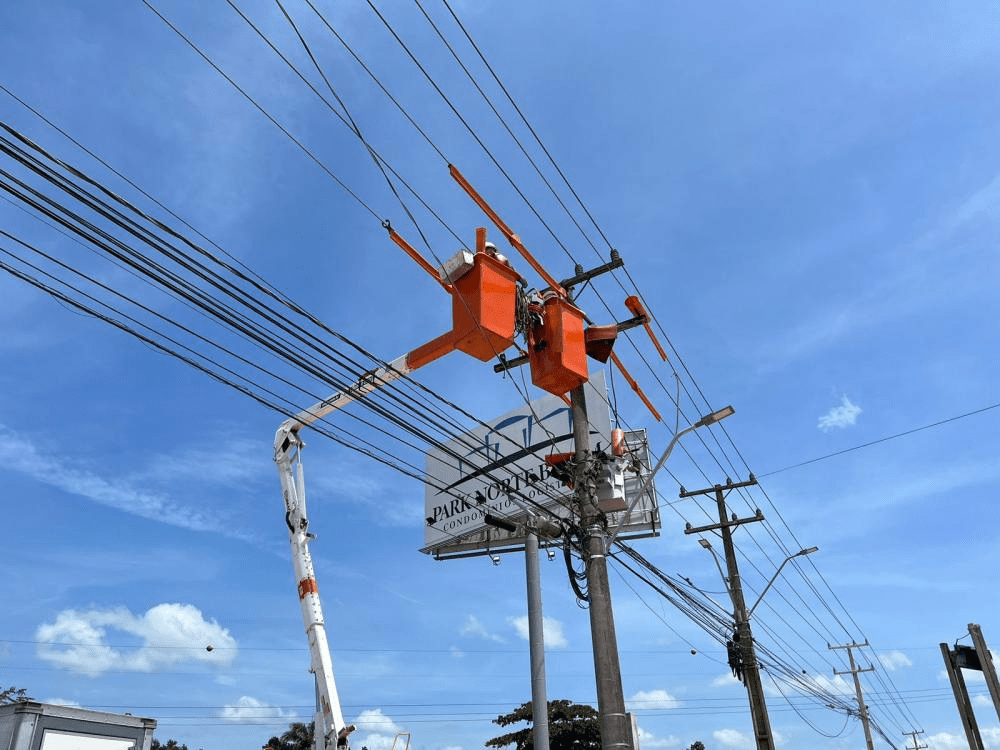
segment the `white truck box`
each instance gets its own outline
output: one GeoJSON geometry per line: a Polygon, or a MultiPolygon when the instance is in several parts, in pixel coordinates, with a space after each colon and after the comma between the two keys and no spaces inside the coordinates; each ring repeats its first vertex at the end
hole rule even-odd
{"type": "Polygon", "coordinates": [[[115,714],[65,706],[24,701],[0,706],[0,747],[4,750],[150,750],[156,720],[124,714],[115,714]]]}

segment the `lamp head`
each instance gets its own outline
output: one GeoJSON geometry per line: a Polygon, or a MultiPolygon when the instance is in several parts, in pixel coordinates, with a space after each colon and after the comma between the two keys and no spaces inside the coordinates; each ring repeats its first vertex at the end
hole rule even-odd
{"type": "Polygon", "coordinates": [[[730,416],[735,413],[734,407],[730,405],[702,417],[695,425],[698,427],[714,424],[730,416]]]}

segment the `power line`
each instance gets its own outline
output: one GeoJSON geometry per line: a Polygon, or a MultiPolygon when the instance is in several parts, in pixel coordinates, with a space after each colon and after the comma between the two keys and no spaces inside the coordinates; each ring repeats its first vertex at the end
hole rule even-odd
{"type": "Polygon", "coordinates": [[[765,473],[758,476],[765,477],[770,476],[825,460],[834,457],[923,431],[995,409],[1000,407],[1000,403],[995,403],[987,406],[901,432],[847,448],[765,473]]]}

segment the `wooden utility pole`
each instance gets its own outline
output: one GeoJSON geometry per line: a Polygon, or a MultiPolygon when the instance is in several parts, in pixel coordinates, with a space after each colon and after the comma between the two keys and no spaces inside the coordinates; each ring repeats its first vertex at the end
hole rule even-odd
{"type": "Polygon", "coordinates": [[[847,649],[851,667],[850,671],[840,671],[834,670],[834,675],[852,674],[854,681],[859,712],[865,734],[867,750],[874,750],[868,710],[864,700],[858,673],[874,671],[874,667],[870,665],[865,668],[858,668],[855,663],[853,649],[869,645],[866,639],[864,644],[853,643],[842,645],[827,645],[830,650],[847,649]]]}
{"type": "Polygon", "coordinates": [[[978,657],[975,650],[966,646],[957,646],[953,652],[946,643],[941,643],[940,647],[948,675],[955,697],[957,706],[969,744],[971,750],[984,750],[984,746],[975,717],[971,702],[961,670],[963,666],[968,666],[970,657],[978,664],[978,657]]]}
{"type": "Polygon", "coordinates": [[[596,504],[589,440],[589,425],[583,385],[571,390],[576,467],[575,486],[583,535],[583,558],[585,563],[589,598],[589,611],[594,659],[599,715],[603,750],[628,750],[632,745],[630,721],[626,715],[619,658],[607,570],[606,549],[607,528],[601,523],[602,515],[596,504]]]}
{"type": "Polygon", "coordinates": [[[982,671],[996,711],[1000,718],[1000,684],[992,657],[986,645],[980,626],[971,622],[968,626],[976,652],[979,658],[979,666],[982,671]]]}
{"type": "Polygon", "coordinates": [[[748,481],[735,483],[728,479],[725,486],[719,485],[709,488],[689,492],[681,488],[680,498],[714,494],[718,506],[719,523],[695,528],[689,525],[685,530],[686,534],[718,530],[722,537],[728,572],[728,586],[733,606],[734,628],[734,640],[743,665],[743,679],[747,689],[757,750],[774,750],[773,738],[751,632],[749,617],[744,599],[731,531],[731,527],[763,520],[763,514],[758,510],[755,516],[741,519],[735,517],[729,518],[725,500],[727,491],[758,484],[752,476],[748,481]]]}
{"type": "Polygon", "coordinates": [[[923,730],[916,730],[909,732],[904,732],[903,735],[911,737],[913,743],[913,747],[907,750],[922,750],[928,747],[926,744],[919,744],[917,739],[917,735],[923,734],[923,730]]]}

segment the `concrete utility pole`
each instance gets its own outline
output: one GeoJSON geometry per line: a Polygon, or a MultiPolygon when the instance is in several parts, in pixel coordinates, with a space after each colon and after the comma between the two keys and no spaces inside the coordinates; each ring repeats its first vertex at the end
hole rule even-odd
{"type": "Polygon", "coordinates": [[[957,645],[953,652],[946,643],[941,643],[940,647],[965,733],[971,750],[984,750],[984,746],[963,676],[961,672],[962,666],[970,666],[970,659],[978,665],[978,656],[973,648],[957,645]]]}
{"type": "Polygon", "coordinates": [[[1000,718],[1000,684],[994,664],[979,625],[971,622],[968,626],[974,646],[979,658],[979,664],[987,684],[995,708],[1000,718]]]}
{"type": "Polygon", "coordinates": [[[853,643],[842,645],[828,645],[829,650],[847,649],[851,667],[850,671],[840,671],[834,670],[835,675],[852,674],[854,682],[860,717],[863,725],[866,740],[867,750],[874,750],[868,710],[864,700],[858,673],[874,671],[874,667],[870,665],[865,668],[856,668],[852,649],[869,646],[867,639],[864,644],[853,643]]]}
{"type": "Polygon", "coordinates": [[[917,739],[917,735],[923,734],[923,730],[916,730],[909,732],[904,732],[903,735],[911,737],[914,744],[912,748],[908,748],[908,750],[922,750],[928,747],[926,744],[919,744],[917,739]]]}
{"type": "Polygon", "coordinates": [[[710,488],[689,492],[681,488],[680,498],[714,494],[718,507],[719,523],[695,528],[688,525],[684,534],[699,533],[718,530],[722,537],[728,572],[728,586],[734,610],[734,638],[743,663],[745,685],[747,689],[757,750],[774,750],[774,743],[752,637],[748,614],[743,594],[731,532],[731,527],[763,520],[763,514],[758,510],[755,516],[741,519],[729,518],[725,501],[726,493],[733,489],[756,485],[757,481],[752,476],[748,481],[735,483],[727,479],[726,486],[718,485],[710,488]]]}
{"type": "Polygon", "coordinates": [[[575,486],[583,534],[583,556],[586,567],[590,619],[602,744],[603,750],[625,750],[632,747],[631,728],[625,709],[619,658],[607,571],[606,544],[607,531],[601,523],[601,514],[595,502],[589,441],[589,425],[583,385],[571,390],[576,467],[575,486]]]}
{"type": "Polygon", "coordinates": [[[533,732],[534,747],[538,750],[549,750],[549,729],[548,725],[542,604],[538,553],[539,550],[537,520],[529,515],[525,547],[525,559],[529,626],[529,645],[531,669],[533,732]]]}

